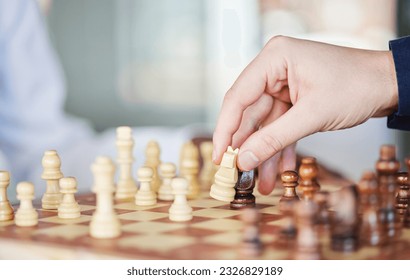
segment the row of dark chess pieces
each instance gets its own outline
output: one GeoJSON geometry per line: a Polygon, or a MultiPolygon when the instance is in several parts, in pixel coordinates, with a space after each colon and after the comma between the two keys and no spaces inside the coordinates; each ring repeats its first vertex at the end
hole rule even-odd
{"type": "MultiPolygon", "coordinates": [[[[323,234],[330,234],[331,250],[343,252],[353,252],[364,246],[387,246],[397,241],[401,234],[403,227],[410,228],[410,209],[409,205],[410,195],[410,184],[408,172],[399,172],[400,164],[396,157],[396,148],[392,145],[383,145],[380,149],[380,157],[376,163],[375,172],[366,170],[357,185],[345,186],[338,190],[331,192],[320,190],[320,186],[317,180],[318,167],[314,158],[302,158],[299,172],[293,171],[285,171],[281,176],[284,193],[279,202],[279,208],[285,219],[281,233],[281,239],[293,246],[292,259],[322,259],[319,236],[323,234]]],[[[262,246],[256,229],[260,215],[256,214],[257,210],[253,208],[243,212],[243,218],[245,225],[242,249],[245,255],[251,255],[256,256],[261,253],[262,246]]],[[[405,162],[410,167],[410,159],[405,162]]]]}

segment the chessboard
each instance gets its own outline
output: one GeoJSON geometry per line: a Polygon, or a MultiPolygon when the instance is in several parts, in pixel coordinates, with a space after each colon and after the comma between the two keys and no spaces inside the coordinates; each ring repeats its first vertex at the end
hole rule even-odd
{"type": "MultiPolygon", "coordinates": [[[[208,190],[203,190],[197,199],[189,200],[189,204],[193,209],[193,219],[188,222],[170,222],[168,212],[171,202],[161,201],[152,206],[138,206],[132,201],[115,201],[114,208],[121,222],[122,233],[120,237],[109,239],[94,239],[89,234],[89,224],[96,207],[95,194],[78,195],[76,198],[81,208],[81,216],[76,219],[59,219],[56,210],[43,210],[40,202],[33,203],[39,214],[39,224],[33,227],[17,227],[13,221],[0,222],[0,259],[7,259],[193,259],[244,259],[238,249],[241,242],[242,223],[240,217],[241,210],[231,210],[229,203],[218,201],[210,197],[208,190]]],[[[278,202],[283,193],[283,187],[279,184],[270,196],[261,196],[255,189],[256,207],[261,214],[260,235],[263,246],[262,254],[255,259],[293,259],[294,240],[282,238],[281,230],[285,221],[278,207],[278,202]]],[[[331,249],[328,233],[324,230],[319,234],[322,259],[410,259],[410,229],[403,229],[401,238],[394,243],[383,247],[362,247],[352,253],[336,252],[331,249]]],[[[328,173],[324,176],[320,176],[321,190],[332,192],[351,183],[347,180],[328,173]]]]}

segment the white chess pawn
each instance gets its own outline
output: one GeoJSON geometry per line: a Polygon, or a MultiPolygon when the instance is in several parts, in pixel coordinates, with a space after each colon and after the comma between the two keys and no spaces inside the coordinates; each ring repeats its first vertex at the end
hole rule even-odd
{"type": "Polygon", "coordinates": [[[157,141],[152,140],[148,142],[145,152],[146,157],[145,166],[151,168],[153,172],[151,184],[151,190],[155,192],[155,194],[158,190],[161,184],[161,180],[158,175],[158,168],[161,163],[160,158],[160,147],[157,141]]]}
{"type": "Polygon", "coordinates": [[[63,175],[60,169],[61,163],[59,156],[55,150],[49,150],[44,153],[42,160],[43,172],[41,176],[42,179],[46,180],[46,191],[42,198],[42,208],[49,210],[57,210],[62,198],[62,194],[60,193],[59,186],[59,181],[63,176],[63,175]]]}
{"type": "Polygon", "coordinates": [[[188,221],[193,218],[192,213],[192,209],[188,204],[186,196],[188,192],[188,181],[184,178],[174,178],[171,183],[173,192],[175,198],[173,203],[169,209],[169,219],[177,222],[188,221]]]}
{"type": "Polygon", "coordinates": [[[158,198],[162,200],[168,201],[172,201],[174,198],[172,191],[171,183],[172,179],[176,176],[176,168],[175,164],[171,163],[162,163],[159,168],[159,172],[161,177],[162,177],[162,183],[159,189],[158,194],[158,198]]]}
{"type": "Polygon", "coordinates": [[[10,175],[8,171],[0,171],[0,221],[4,221],[13,220],[14,216],[14,210],[11,205],[7,197],[7,187],[9,186],[10,180],[10,175]]]}
{"type": "Polygon", "coordinates": [[[15,215],[15,225],[22,227],[27,227],[34,226],[38,224],[38,214],[34,208],[32,202],[34,198],[34,185],[29,182],[20,182],[17,186],[17,197],[20,201],[20,206],[15,215]]]}
{"type": "Polygon", "coordinates": [[[151,180],[152,182],[154,172],[153,172],[152,168],[143,166],[145,167],[139,167],[137,174],[138,180],[140,183],[140,187],[136,195],[135,196],[135,204],[141,206],[146,206],[155,205],[157,202],[155,191],[151,190],[151,180]]]}
{"type": "Polygon", "coordinates": [[[117,137],[116,144],[118,155],[117,161],[119,165],[119,174],[115,196],[116,199],[133,199],[137,191],[137,186],[135,181],[132,175],[132,165],[134,161],[133,154],[134,141],[132,135],[132,128],[125,126],[116,128],[117,137]]]}
{"type": "Polygon", "coordinates": [[[223,201],[230,202],[234,199],[235,193],[234,187],[238,179],[238,170],[236,164],[239,149],[234,150],[229,146],[227,150],[224,154],[219,168],[215,175],[215,179],[214,183],[211,187],[210,196],[218,200],[223,201]]]}
{"type": "Polygon", "coordinates": [[[69,177],[60,179],[60,190],[63,195],[63,199],[58,208],[58,217],[64,219],[72,219],[79,218],[81,214],[81,210],[79,204],[75,201],[75,197],[74,195],[77,191],[77,180],[73,177],[69,177]]]}
{"type": "Polygon", "coordinates": [[[90,224],[90,235],[95,238],[99,238],[103,239],[108,238],[114,238],[121,235],[121,225],[113,207],[113,195],[115,187],[114,182],[114,176],[115,168],[113,163],[109,157],[98,157],[97,158],[91,168],[94,176],[93,192],[96,193],[97,201],[96,210],[93,215],[90,224]]]}

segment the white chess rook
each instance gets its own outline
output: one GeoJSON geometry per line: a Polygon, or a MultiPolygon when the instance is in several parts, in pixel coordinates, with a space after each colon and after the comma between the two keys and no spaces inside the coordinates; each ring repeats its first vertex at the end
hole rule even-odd
{"type": "Polygon", "coordinates": [[[187,201],[186,197],[188,190],[188,181],[184,178],[174,178],[171,183],[174,196],[174,201],[169,210],[169,219],[173,221],[179,222],[188,221],[193,218],[192,213],[192,209],[189,205],[187,201]]]}
{"type": "Polygon", "coordinates": [[[133,199],[137,191],[137,186],[135,181],[132,175],[132,165],[134,161],[133,153],[134,141],[132,135],[132,128],[125,126],[116,128],[117,136],[116,144],[118,156],[117,160],[119,167],[119,176],[117,184],[117,189],[115,194],[115,198],[119,200],[133,199]]]}
{"type": "Polygon", "coordinates": [[[10,180],[10,175],[8,171],[1,171],[0,169],[0,222],[3,221],[13,220],[14,216],[14,210],[11,205],[7,197],[7,187],[9,186],[10,180]]]}
{"type": "Polygon", "coordinates": [[[64,219],[72,219],[79,218],[81,214],[81,210],[79,204],[75,201],[75,197],[74,195],[77,191],[77,180],[73,177],[69,177],[60,179],[60,186],[61,190],[60,190],[63,195],[63,199],[58,208],[58,217],[64,219]]]}
{"type": "Polygon", "coordinates": [[[29,182],[22,182],[17,185],[17,197],[20,202],[20,206],[16,213],[15,218],[15,225],[22,227],[27,227],[34,226],[38,224],[38,214],[33,207],[32,201],[34,198],[34,185],[29,182]]]}
{"type": "Polygon", "coordinates": [[[172,180],[176,175],[176,168],[175,164],[171,163],[164,163],[160,165],[159,170],[160,175],[162,178],[162,183],[159,189],[158,194],[158,198],[161,200],[167,201],[171,201],[175,198],[174,197],[172,193],[172,189],[171,184],[172,180]]]}
{"type": "Polygon", "coordinates": [[[215,183],[211,186],[210,195],[213,198],[221,201],[230,202],[234,199],[235,193],[234,187],[238,179],[238,170],[236,164],[239,149],[234,150],[229,146],[227,150],[224,154],[219,168],[215,175],[215,183]]]}
{"type": "Polygon", "coordinates": [[[151,183],[153,176],[154,173],[152,168],[144,166],[144,167],[139,168],[137,173],[138,179],[140,183],[140,188],[135,196],[135,204],[141,206],[146,206],[155,205],[157,202],[156,195],[154,191],[152,191],[151,187],[151,183]]]}
{"type": "Polygon", "coordinates": [[[59,156],[55,150],[49,150],[44,153],[42,160],[43,172],[41,176],[42,179],[46,180],[46,191],[42,198],[42,208],[49,210],[57,210],[62,198],[62,194],[60,193],[59,186],[59,181],[63,176],[63,175],[60,169],[61,163],[59,156]]]}
{"type": "Polygon", "coordinates": [[[96,210],[93,215],[90,224],[90,235],[95,238],[105,239],[117,237],[121,235],[121,225],[113,207],[113,195],[115,187],[114,184],[114,176],[115,168],[113,163],[109,157],[98,157],[97,158],[91,168],[94,176],[93,192],[96,193],[96,197],[97,201],[96,206],[96,210]]]}

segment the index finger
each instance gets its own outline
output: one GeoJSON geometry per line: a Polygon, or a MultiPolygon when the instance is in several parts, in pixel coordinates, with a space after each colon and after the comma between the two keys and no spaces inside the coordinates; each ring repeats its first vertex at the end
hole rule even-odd
{"type": "Polygon", "coordinates": [[[268,70],[269,64],[268,59],[264,59],[261,52],[242,72],[232,86],[225,95],[217,122],[213,137],[214,150],[212,155],[214,163],[219,164],[223,154],[229,145],[231,145],[233,135],[239,128],[244,110],[258,100],[264,92],[267,84],[269,75],[268,70]]]}

